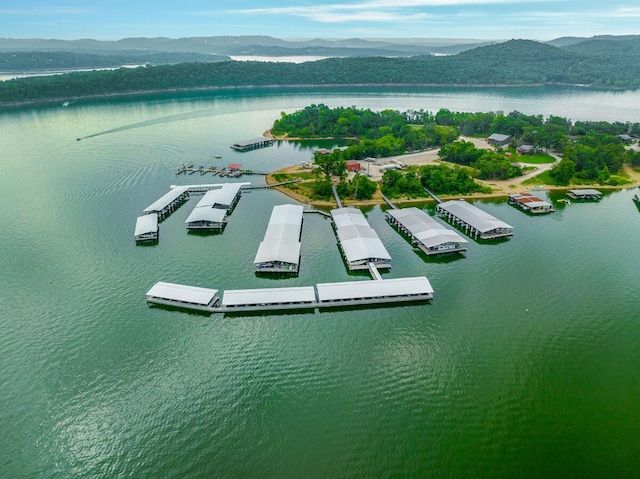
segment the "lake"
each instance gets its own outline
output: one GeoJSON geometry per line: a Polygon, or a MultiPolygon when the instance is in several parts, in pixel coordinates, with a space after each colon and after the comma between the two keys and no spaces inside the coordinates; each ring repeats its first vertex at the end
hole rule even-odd
{"type": "Polygon", "coordinates": [[[244,193],[222,235],[188,235],[183,223],[198,199],[191,199],[160,225],[160,242],[152,247],[133,244],[134,219],[173,184],[211,182],[210,176],[174,174],[183,163],[207,166],[237,163],[255,170],[272,170],[311,159],[314,143],[285,143],[241,154],[228,148],[233,142],[261,135],[279,115],[313,103],[374,108],[480,111],[498,110],[564,116],[574,120],[640,121],[640,92],[545,87],[497,89],[345,89],[183,93],[116,100],[79,101],[68,106],[16,109],[0,114],[0,328],[0,430],[0,477],[512,477],[634,477],[640,469],[640,212],[631,199],[635,190],[608,191],[599,203],[559,204],[560,193],[542,193],[558,206],[555,214],[531,217],[501,200],[478,201],[474,204],[513,226],[516,234],[506,241],[486,244],[470,240],[467,254],[435,259],[420,254],[386,222],[381,206],[362,210],[392,256],[392,268],[383,278],[427,275],[436,292],[433,303],[303,313],[207,316],[147,306],[144,294],[157,280],[223,289],[313,285],[322,282],[367,280],[369,275],[348,273],[340,256],[330,222],[319,215],[304,215],[300,275],[280,280],[254,276],[252,263],[273,206],[294,201],[273,190],[244,193]]]}

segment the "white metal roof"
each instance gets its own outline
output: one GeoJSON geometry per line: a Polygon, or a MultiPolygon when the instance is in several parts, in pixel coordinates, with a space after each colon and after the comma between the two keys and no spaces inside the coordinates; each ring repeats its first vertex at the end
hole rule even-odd
{"type": "Polygon", "coordinates": [[[258,144],[263,143],[267,141],[274,141],[270,138],[266,137],[262,136],[264,137],[258,137],[250,139],[239,141],[235,143],[234,142],[234,146],[238,146],[245,147],[255,144],[258,144]]]}
{"type": "Polygon", "coordinates": [[[135,236],[143,235],[149,233],[156,232],[158,229],[158,215],[155,213],[149,213],[151,214],[144,215],[137,217],[134,235],[135,236]]]}
{"type": "Polygon", "coordinates": [[[317,284],[318,297],[319,301],[330,301],[363,298],[379,298],[391,296],[398,296],[412,294],[433,294],[433,289],[430,283],[425,276],[417,277],[399,278],[383,280],[357,281],[317,284]]]}
{"type": "Polygon", "coordinates": [[[233,202],[235,198],[238,194],[241,188],[241,184],[237,183],[224,183],[221,189],[217,190],[218,194],[216,198],[215,203],[221,205],[230,206],[233,202]]]}
{"type": "Polygon", "coordinates": [[[220,191],[219,188],[215,190],[211,190],[206,192],[197,204],[195,208],[202,207],[212,207],[215,203],[220,191]]]}
{"type": "Polygon", "coordinates": [[[266,288],[258,289],[234,290],[228,290],[224,291],[222,301],[222,306],[240,306],[257,304],[258,305],[263,305],[281,303],[314,302],[316,301],[314,286],[306,286],[304,287],[266,288]]]}
{"type": "Polygon", "coordinates": [[[584,188],[586,189],[572,189],[567,191],[577,196],[590,196],[594,195],[596,196],[600,196],[603,194],[599,191],[594,189],[590,189],[584,188]]]}
{"type": "Polygon", "coordinates": [[[442,208],[476,229],[481,232],[488,232],[498,228],[507,229],[512,229],[512,227],[506,223],[485,212],[471,204],[463,200],[451,200],[440,204],[439,203],[438,208],[442,208]]]}
{"type": "Polygon", "coordinates": [[[303,207],[300,205],[278,205],[273,208],[272,212],[263,241],[260,244],[254,262],[255,264],[273,261],[279,261],[288,263],[297,264],[300,256],[301,245],[299,240],[302,221],[303,207]]]}
{"type": "Polygon", "coordinates": [[[414,207],[402,209],[391,209],[386,212],[394,218],[415,236],[421,242],[428,248],[447,243],[467,243],[469,242],[456,232],[443,226],[422,210],[414,207]]]}
{"type": "Polygon", "coordinates": [[[354,262],[373,258],[387,260],[391,260],[391,257],[376,233],[369,225],[366,219],[360,210],[355,208],[348,207],[331,210],[331,213],[336,229],[339,240],[348,262],[354,262]]]}
{"type": "Polygon", "coordinates": [[[185,222],[187,224],[199,221],[205,221],[219,223],[223,222],[227,213],[227,210],[208,207],[196,207],[191,213],[185,222]]]}
{"type": "Polygon", "coordinates": [[[170,300],[192,303],[204,305],[209,305],[219,290],[162,282],[158,282],[147,292],[147,296],[170,300]]]}
{"type": "Polygon", "coordinates": [[[150,212],[154,212],[161,211],[175,200],[184,193],[188,191],[188,186],[177,186],[177,187],[170,189],[170,191],[164,195],[155,202],[143,210],[145,213],[150,212]]]}

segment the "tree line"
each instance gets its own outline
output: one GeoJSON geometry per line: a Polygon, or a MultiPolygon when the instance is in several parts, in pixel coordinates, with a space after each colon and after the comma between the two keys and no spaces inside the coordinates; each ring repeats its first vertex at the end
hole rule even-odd
{"type": "Polygon", "coordinates": [[[0,82],[0,102],[12,102],[84,97],[98,95],[166,90],[222,87],[226,88],[270,86],[382,85],[495,85],[578,84],[622,88],[640,88],[640,53],[638,48],[607,55],[592,55],[581,52],[569,52],[553,46],[525,40],[513,40],[504,43],[474,49],[450,56],[335,58],[297,64],[282,63],[225,61],[213,63],[187,63],[110,71],[81,72],[45,77],[33,77],[0,82]]]}

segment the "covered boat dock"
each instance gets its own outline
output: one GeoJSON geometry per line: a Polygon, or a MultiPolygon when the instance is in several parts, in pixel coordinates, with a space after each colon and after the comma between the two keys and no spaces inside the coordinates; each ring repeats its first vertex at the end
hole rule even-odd
{"type": "Polygon", "coordinates": [[[358,305],[407,301],[433,300],[433,289],[426,276],[419,277],[398,278],[382,280],[323,283],[317,285],[318,301],[320,307],[358,305]]]}
{"type": "Polygon", "coordinates": [[[205,206],[203,207],[195,207],[185,222],[188,230],[223,230],[226,223],[227,210],[205,206]]]}
{"type": "Polygon", "coordinates": [[[300,240],[303,217],[303,207],[299,205],[286,204],[274,206],[263,240],[260,244],[254,260],[255,271],[262,273],[297,273],[299,269],[301,246],[300,240]]]}
{"type": "Polygon", "coordinates": [[[412,244],[416,246],[427,255],[431,255],[465,251],[468,241],[455,231],[444,227],[425,212],[419,208],[411,207],[403,209],[391,209],[386,212],[387,218],[391,224],[407,235],[410,239],[412,244]]]}
{"type": "Polygon", "coordinates": [[[481,239],[496,239],[513,235],[513,227],[463,200],[451,200],[440,204],[436,206],[436,211],[440,216],[444,217],[451,222],[458,225],[465,230],[467,234],[472,235],[481,239]]]}
{"type": "Polygon", "coordinates": [[[551,213],[555,211],[552,204],[539,198],[531,193],[525,192],[521,193],[510,193],[508,196],[508,203],[514,205],[527,212],[535,214],[542,214],[551,213]]]}
{"type": "Polygon", "coordinates": [[[215,306],[218,302],[220,298],[217,296],[218,290],[163,282],[157,282],[146,294],[147,302],[157,304],[168,306],[172,306],[209,312],[216,312],[215,306]]]}
{"type": "Polygon", "coordinates": [[[602,197],[602,192],[594,189],[590,189],[572,189],[567,191],[567,195],[572,199],[576,200],[591,201],[599,201],[602,197]]]}
{"type": "Polygon", "coordinates": [[[143,210],[144,214],[156,213],[159,219],[163,219],[176,209],[189,198],[189,190],[188,186],[177,186],[170,189],[171,190],[149,206],[143,210]]]}
{"type": "Polygon", "coordinates": [[[219,312],[250,311],[293,309],[315,308],[317,304],[314,286],[306,286],[304,287],[264,288],[258,289],[228,290],[224,292],[221,305],[219,312]]]}
{"type": "Polygon", "coordinates": [[[134,234],[134,240],[137,242],[150,242],[157,241],[159,236],[158,215],[155,213],[148,214],[137,217],[137,219],[134,234]]]}
{"type": "Polygon", "coordinates": [[[273,145],[275,139],[264,137],[255,138],[241,141],[232,144],[230,148],[240,151],[247,151],[251,150],[265,147],[273,145]]]}
{"type": "Polygon", "coordinates": [[[347,207],[331,210],[331,215],[342,253],[347,265],[350,270],[364,270],[369,269],[369,263],[373,263],[378,268],[391,268],[391,257],[376,233],[370,226],[360,210],[352,207],[347,207]]]}

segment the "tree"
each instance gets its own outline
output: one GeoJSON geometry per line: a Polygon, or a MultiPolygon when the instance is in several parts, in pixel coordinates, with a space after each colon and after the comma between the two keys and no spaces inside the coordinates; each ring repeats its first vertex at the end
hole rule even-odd
{"type": "Polygon", "coordinates": [[[564,157],[557,165],[550,170],[550,176],[555,180],[557,184],[562,185],[568,185],[576,172],[576,163],[570,159],[564,157]]]}

